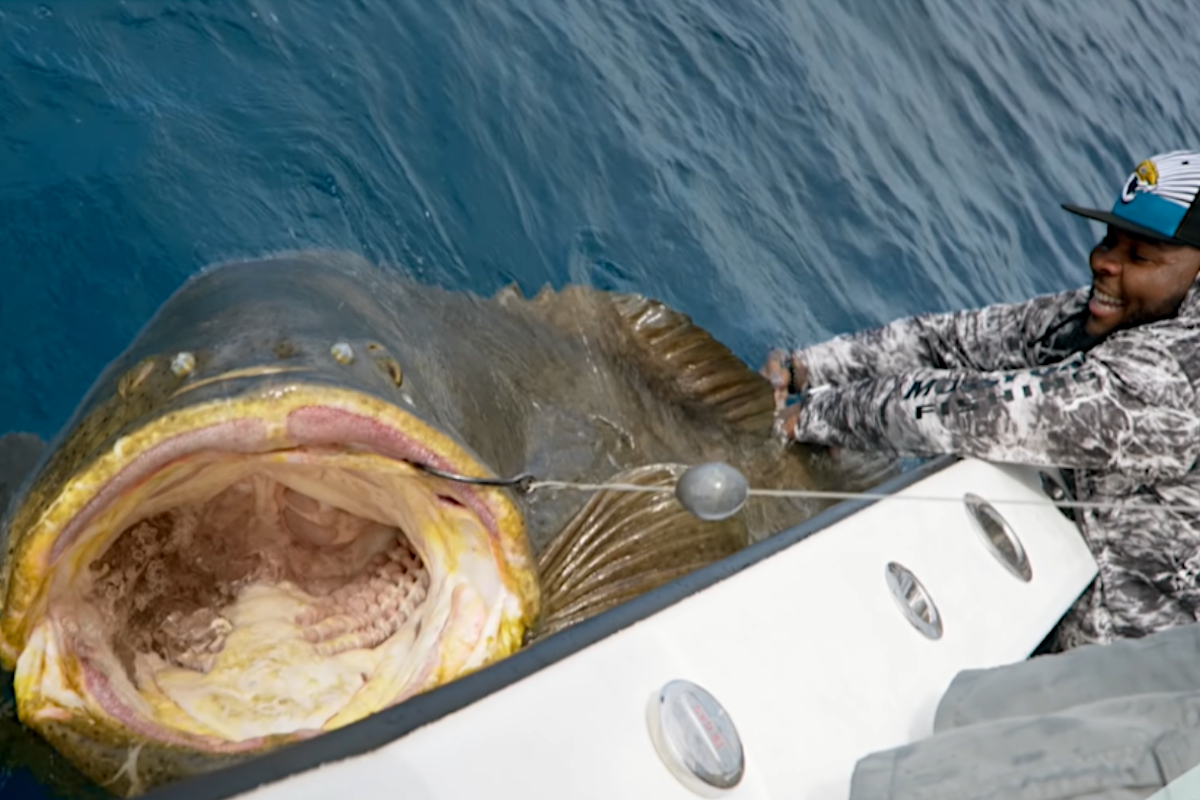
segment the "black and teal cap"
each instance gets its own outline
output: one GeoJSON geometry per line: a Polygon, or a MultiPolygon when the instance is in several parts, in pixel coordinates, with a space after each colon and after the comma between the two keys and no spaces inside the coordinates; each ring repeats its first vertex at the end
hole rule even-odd
{"type": "Polygon", "coordinates": [[[1154,156],[1141,162],[1126,181],[1111,211],[1105,211],[1064,204],[1063,208],[1076,214],[1111,225],[1154,240],[1200,247],[1200,203],[1196,203],[1200,182],[1200,152],[1179,150],[1154,156]]]}

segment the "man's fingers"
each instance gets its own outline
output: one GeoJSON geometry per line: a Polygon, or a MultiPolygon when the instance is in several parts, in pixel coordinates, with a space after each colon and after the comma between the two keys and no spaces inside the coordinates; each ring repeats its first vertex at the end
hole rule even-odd
{"type": "Polygon", "coordinates": [[[800,405],[793,405],[778,413],[775,422],[775,429],[777,434],[789,441],[794,440],[798,423],[800,409],[800,405]]]}
{"type": "Polygon", "coordinates": [[[788,380],[787,370],[783,363],[787,355],[784,351],[776,349],[770,351],[763,366],[760,370],[760,374],[764,375],[773,385],[779,388],[781,381],[785,389],[788,380]]]}
{"type": "Polygon", "coordinates": [[[789,358],[788,354],[781,350],[776,349],[769,352],[765,364],[760,371],[770,382],[774,390],[775,409],[778,413],[785,407],[788,394],[788,387],[791,381],[790,371],[786,365],[785,359],[789,358]]]}

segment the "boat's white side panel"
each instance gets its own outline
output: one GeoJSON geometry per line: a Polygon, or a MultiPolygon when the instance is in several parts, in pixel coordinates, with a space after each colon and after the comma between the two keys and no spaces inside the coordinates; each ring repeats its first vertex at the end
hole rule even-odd
{"type": "Polygon", "coordinates": [[[903,744],[930,733],[937,700],[958,670],[1009,663],[1027,656],[1095,575],[1095,564],[1074,525],[1051,506],[1005,505],[1003,499],[1045,500],[1035,470],[996,467],[965,460],[924,479],[898,494],[958,498],[971,491],[994,503],[1022,541],[1032,567],[1032,580],[1025,584],[1001,566],[982,543],[962,502],[881,501],[757,564],[472,705],[370,753],[301,773],[242,796],[256,800],[352,798],[693,798],[660,762],[647,731],[646,706],[653,693],[669,680],[683,677],[709,690],[730,714],[746,749],[746,773],[729,798],[801,798],[845,800],[854,763],[866,753],[903,744]],[[885,565],[892,560],[906,566],[924,584],[943,617],[944,633],[938,641],[925,638],[902,616],[885,580],[885,565]]]}

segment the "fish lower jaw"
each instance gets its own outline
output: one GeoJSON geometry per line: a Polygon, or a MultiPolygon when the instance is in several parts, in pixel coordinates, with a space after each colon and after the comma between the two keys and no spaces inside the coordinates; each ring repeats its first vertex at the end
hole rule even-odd
{"type": "Polygon", "coordinates": [[[149,742],[202,752],[221,753],[253,752],[274,743],[306,738],[347,725],[432,687],[447,676],[458,676],[486,664],[495,641],[485,633],[499,627],[506,610],[502,603],[489,606],[468,581],[445,581],[428,599],[423,608],[382,644],[326,655],[296,620],[315,604],[295,585],[256,583],[247,586],[226,613],[235,622],[220,653],[206,673],[183,669],[142,653],[129,680],[111,649],[85,633],[95,622],[86,611],[76,615],[46,618],[37,626],[18,662],[15,682],[21,719],[34,730],[51,723],[81,731],[112,730],[106,738],[125,737],[130,747],[149,742]]]}

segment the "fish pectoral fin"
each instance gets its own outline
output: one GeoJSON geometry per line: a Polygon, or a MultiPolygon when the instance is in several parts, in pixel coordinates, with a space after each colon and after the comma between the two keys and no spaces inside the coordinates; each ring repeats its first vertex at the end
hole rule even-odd
{"type": "Polygon", "coordinates": [[[684,314],[659,301],[638,294],[616,293],[572,284],[559,291],[546,287],[533,298],[526,300],[519,291],[509,286],[497,293],[496,301],[511,311],[523,311],[564,332],[601,345],[611,359],[625,367],[634,365],[644,380],[663,396],[704,418],[768,436],[774,420],[775,405],[772,387],[766,378],[754,370],[684,314]]]}
{"type": "MultiPolygon", "coordinates": [[[[574,624],[736,552],[748,543],[748,530],[742,513],[718,522],[704,522],[684,510],[671,491],[654,493],[642,492],[601,491],[594,494],[539,557],[538,566],[543,589],[543,613],[534,637],[540,637],[574,624]]],[[[653,464],[627,470],[613,476],[608,482],[672,489],[687,467],[679,464],[653,464]]]]}

